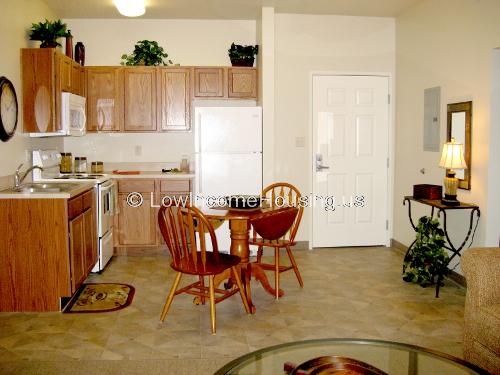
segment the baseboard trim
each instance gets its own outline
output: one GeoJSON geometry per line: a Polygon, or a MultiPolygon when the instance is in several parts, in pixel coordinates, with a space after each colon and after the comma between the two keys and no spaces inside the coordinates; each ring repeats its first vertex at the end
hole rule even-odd
{"type": "Polygon", "coordinates": [[[404,254],[405,254],[408,249],[408,247],[402,243],[394,239],[391,239],[390,241],[391,247],[395,249],[404,254]]]}
{"type": "Polygon", "coordinates": [[[310,249],[309,245],[309,241],[296,241],[296,245],[294,245],[293,249],[300,250],[308,250],[310,249]]]}
{"type": "MultiPolygon", "coordinates": [[[[466,280],[464,276],[452,270],[450,270],[450,272],[446,278],[457,284],[462,287],[466,288],[466,280]]],[[[391,247],[393,248],[403,255],[405,255],[409,247],[400,242],[392,238],[391,239],[391,247]]]]}

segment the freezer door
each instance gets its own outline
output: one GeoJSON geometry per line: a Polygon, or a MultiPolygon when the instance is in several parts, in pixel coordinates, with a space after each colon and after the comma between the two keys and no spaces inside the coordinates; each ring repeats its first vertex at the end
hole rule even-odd
{"type": "Polygon", "coordinates": [[[219,152],[223,153],[240,152],[258,152],[262,151],[262,111],[261,107],[199,107],[195,109],[195,144],[196,152],[219,152]]]}
{"type": "Polygon", "coordinates": [[[262,153],[231,154],[209,153],[198,154],[196,160],[196,170],[195,193],[205,198],[208,196],[224,196],[234,194],[260,194],[262,190],[262,153]]]}

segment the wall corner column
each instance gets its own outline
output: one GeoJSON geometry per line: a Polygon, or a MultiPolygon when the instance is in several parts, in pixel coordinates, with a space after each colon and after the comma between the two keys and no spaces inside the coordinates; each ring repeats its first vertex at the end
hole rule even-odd
{"type": "Polygon", "coordinates": [[[258,32],[259,50],[260,59],[258,59],[259,65],[259,103],[263,109],[263,185],[267,186],[275,181],[275,154],[274,149],[275,127],[275,12],[273,7],[262,7],[261,19],[258,32]]]}

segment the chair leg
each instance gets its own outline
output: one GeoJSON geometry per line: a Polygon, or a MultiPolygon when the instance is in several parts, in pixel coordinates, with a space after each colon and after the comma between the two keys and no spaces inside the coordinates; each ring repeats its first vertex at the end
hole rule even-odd
{"type": "Polygon", "coordinates": [[[242,301],[243,304],[248,315],[251,313],[250,310],[246,296],[241,281],[239,274],[236,268],[235,267],[231,267],[232,272],[238,288],[239,288],[239,293],[241,297],[242,301]]]}
{"type": "Polygon", "coordinates": [[[277,301],[279,298],[279,281],[280,277],[279,266],[279,247],[276,247],[274,248],[275,252],[275,297],[277,301]]]}
{"type": "Polygon", "coordinates": [[[214,276],[212,275],[210,276],[209,277],[209,288],[210,304],[210,308],[211,324],[212,334],[216,334],[216,317],[215,302],[214,281],[214,276]]]}
{"type": "Polygon", "coordinates": [[[258,249],[256,262],[259,263],[261,263],[263,254],[263,246],[259,246],[258,249]]]}
{"type": "Polygon", "coordinates": [[[303,281],[301,276],[296,262],[292,252],[290,246],[286,246],[286,250],[296,276],[299,283],[302,288],[303,286],[303,281]]]}
{"type": "MultiPolygon", "coordinates": [[[[200,287],[201,286],[203,288],[205,286],[204,277],[205,276],[199,276],[200,287]]],[[[205,295],[200,297],[202,305],[205,305],[206,299],[205,295]]]]}
{"type": "Polygon", "coordinates": [[[169,309],[180,281],[182,276],[182,272],[178,272],[175,279],[165,303],[161,314],[160,319],[162,322],[164,321],[169,309]]]}

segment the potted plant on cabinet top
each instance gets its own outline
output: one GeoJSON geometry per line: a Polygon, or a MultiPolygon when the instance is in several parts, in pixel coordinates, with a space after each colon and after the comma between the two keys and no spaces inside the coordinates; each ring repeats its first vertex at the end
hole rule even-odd
{"type": "Polygon", "coordinates": [[[134,51],[130,55],[124,54],[120,57],[122,58],[121,65],[135,66],[136,65],[155,66],[172,64],[172,60],[164,60],[169,56],[164,50],[156,41],[143,40],[139,41],[135,44],[134,51]]]}
{"type": "Polygon", "coordinates": [[[30,40],[41,41],[40,48],[54,48],[61,45],[57,40],[58,38],[71,36],[67,29],[67,25],[60,20],[55,21],[51,22],[46,19],[45,22],[33,23],[30,32],[30,40]]]}
{"type": "Polygon", "coordinates": [[[258,53],[258,45],[252,46],[254,45],[237,45],[232,42],[231,47],[228,51],[229,56],[232,64],[232,66],[243,66],[252,67],[254,63],[254,58],[258,53]]]}
{"type": "Polygon", "coordinates": [[[409,282],[414,282],[419,284],[424,287],[435,283],[436,276],[445,276],[448,272],[449,257],[444,248],[445,243],[444,236],[444,231],[440,228],[440,224],[439,220],[426,216],[422,216],[419,220],[416,230],[416,239],[414,244],[405,257],[403,265],[403,280],[409,282]]]}

